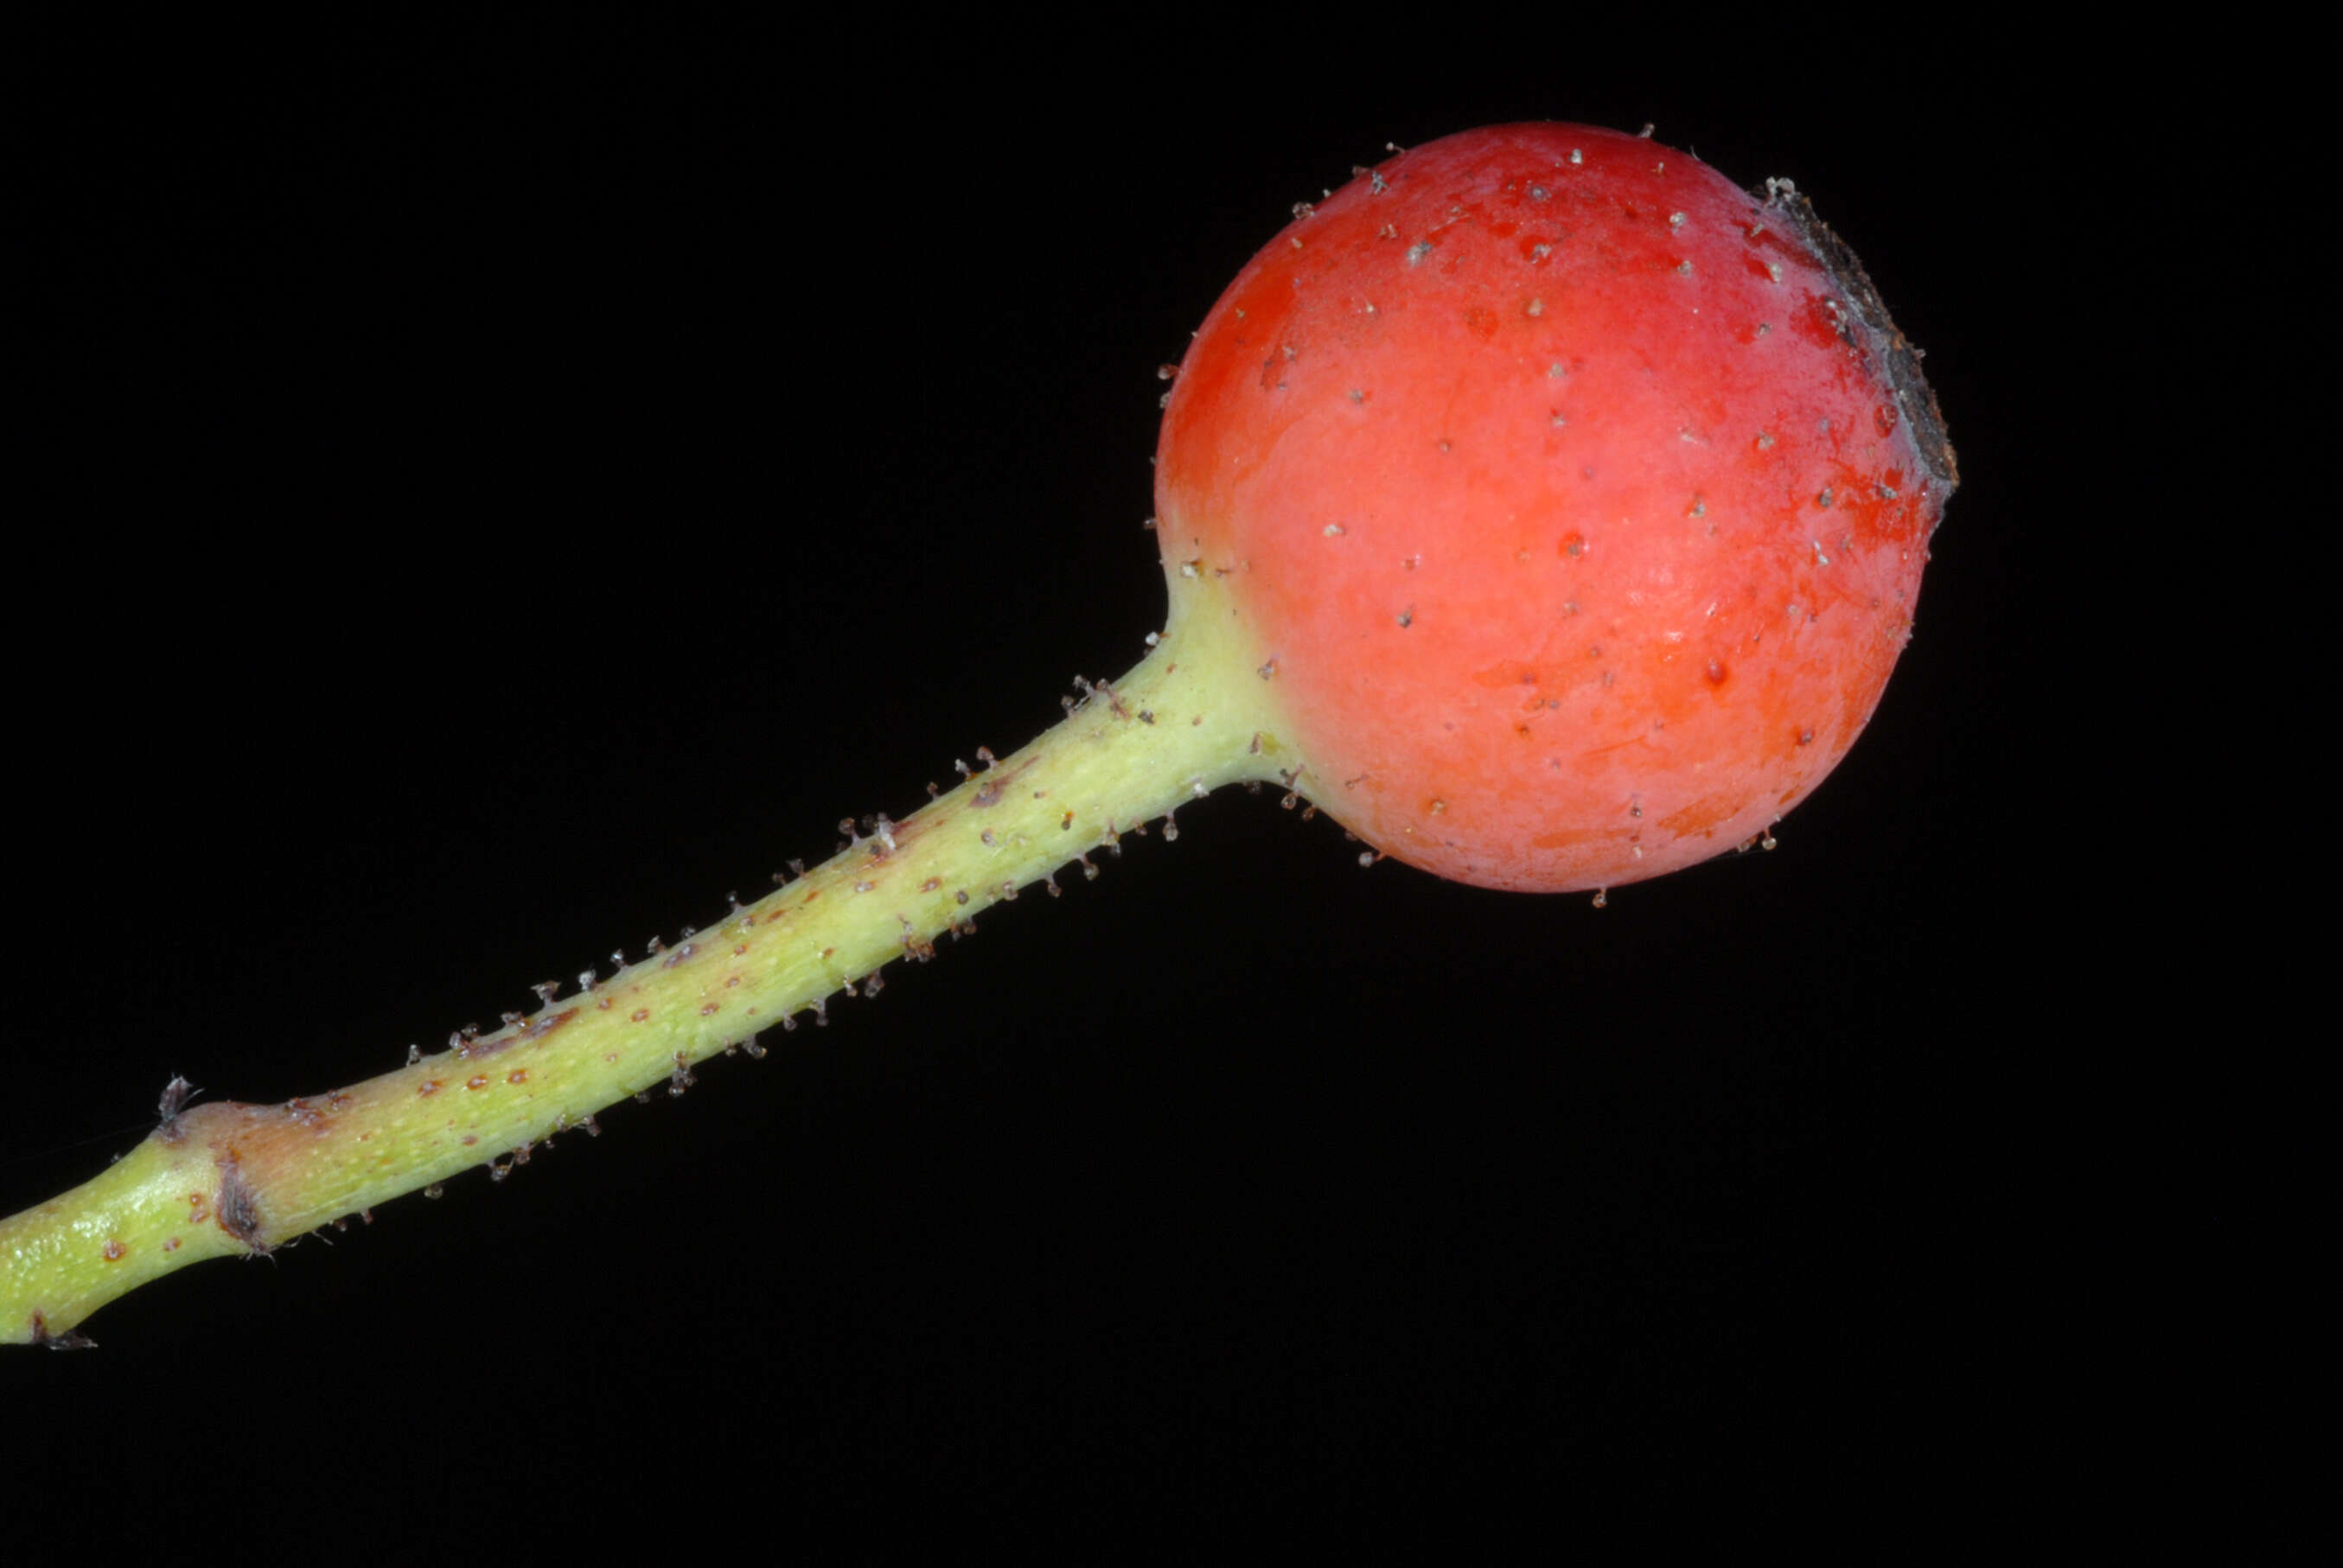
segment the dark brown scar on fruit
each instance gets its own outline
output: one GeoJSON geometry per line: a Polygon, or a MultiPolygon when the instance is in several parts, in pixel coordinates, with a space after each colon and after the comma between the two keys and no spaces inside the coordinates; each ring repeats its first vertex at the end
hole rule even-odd
{"type": "Polygon", "coordinates": [[[1886,380],[1907,424],[1921,463],[1943,487],[1946,500],[1958,485],[1956,462],[1937,401],[1921,369],[1921,353],[1896,327],[1867,273],[1853,252],[1816,214],[1811,203],[1788,182],[1769,181],[1766,189],[1751,193],[1766,211],[1779,216],[1822,264],[1885,357],[1886,380]]]}
{"type": "Polygon", "coordinates": [[[259,1240],[260,1217],[256,1197],[242,1176],[233,1153],[220,1162],[221,1183],[216,1208],[216,1221],[220,1227],[256,1253],[266,1254],[270,1249],[259,1240]]]}
{"type": "Polygon", "coordinates": [[[36,1309],[30,1315],[30,1342],[35,1346],[61,1351],[96,1349],[96,1342],[76,1332],[68,1332],[62,1334],[53,1334],[47,1330],[44,1314],[36,1309]]]}

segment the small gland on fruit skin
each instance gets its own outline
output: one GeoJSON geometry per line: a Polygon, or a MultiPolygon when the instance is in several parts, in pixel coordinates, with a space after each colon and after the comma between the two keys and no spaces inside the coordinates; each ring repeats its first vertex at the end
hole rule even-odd
{"type": "Polygon", "coordinates": [[[1957,477],[1933,397],[1859,265],[1785,181],[1753,196],[1684,154],[1589,127],[1527,125],[1469,133],[1399,154],[1314,206],[1304,250],[1272,241],[1229,287],[1199,332],[1173,385],[1156,462],[1158,534],[1167,568],[1202,560],[1223,567],[1321,802],[1377,849],[1451,879],[1524,890],[1592,890],[1636,881],[1734,849],[1806,796],[1845,752],[1874,709],[1911,624],[1926,545],[1957,477]],[[1648,815],[1631,830],[1622,805],[1633,798],[1648,815]]]}

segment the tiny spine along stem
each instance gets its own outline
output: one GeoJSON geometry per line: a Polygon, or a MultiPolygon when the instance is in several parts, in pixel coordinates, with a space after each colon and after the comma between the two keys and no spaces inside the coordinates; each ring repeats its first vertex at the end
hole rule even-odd
{"type": "Polygon", "coordinates": [[[776,1028],[898,958],[929,956],[936,940],[994,903],[1224,782],[1292,775],[1295,759],[1278,735],[1274,705],[1216,584],[1180,584],[1170,630],[1124,678],[1098,686],[1060,723],[1022,750],[971,771],[963,782],[902,822],[886,822],[803,877],[592,987],[399,1070],[329,1093],[268,1106],[214,1101],[180,1112],[96,1179],[0,1222],[0,1343],[61,1340],[90,1312],[136,1285],[203,1257],[263,1252],[313,1229],[548,1139],[628,1095],[686,1083],[691,1064],[776,1028]]]}

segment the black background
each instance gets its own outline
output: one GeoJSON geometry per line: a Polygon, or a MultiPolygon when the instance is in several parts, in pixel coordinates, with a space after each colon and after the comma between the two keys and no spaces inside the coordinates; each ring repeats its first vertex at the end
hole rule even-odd
{"type": "Polygon", "coordinates": [[[9,1406],[59,1437],[25,1486],[65,1530],[93,1454],[128,1443],[230,1518],[328,1533],[359,1510],[375,1546],[448,1532],[483,1553],[559,1535],[608,1512],[655,1530],[752,1522],[779,1553],[940,1525],[959,1543],[1076,1535],[1114,1556],[1355,1538],[1404,1545],[1624,1513],[1656,1525],[1992,1492],[2028,1421],[2004,1372],[2034,1333],[2001,1228],[2019,1204],[2039,914],[2029,887],[2036,782],[2065,678],[2039,609],[2039,352],[2022,256],[2060,209],[2034,155],[2059,132],[2026,85],[1829,50],[1527,60],[1505,35],[1355,71],[1206,28],[1112,48],[1067,38],[660,29],[583,12],[473,30],[122,35],[65,55],[28,160],[40,200],[25,327],[51,345],[11,566],[17,905],[39,918],[12,954],[0,1212],[72,1185],[141,1135],[171,1074],[257,1102],[334,1087],[529,1000],[526,987],[714,917],[850,814],[909,811],[979,743],[1005,752],[1054,719],[1071,678],[1127,668],[1163,607],[1148,517],[1159,379],[1227,279],[1289,214],[1383,148],[1506,118],[1656,126],[1741,183],[1792,176],[1860,254],[1936,380],[1966,481],[1936,546],[1913,643],[1870,731],[1771,852],[1614,892],[1608,908],[1446,886],[1239,792],[1196,808],[1055,903],[1026,900],[761,1062],[714,1061],[684,1100],[619,1108],[498,1186],[474,1172],[344,1235],[170,1276],[91,1319],[95,1353],[0,1357],[9,1406]]]}

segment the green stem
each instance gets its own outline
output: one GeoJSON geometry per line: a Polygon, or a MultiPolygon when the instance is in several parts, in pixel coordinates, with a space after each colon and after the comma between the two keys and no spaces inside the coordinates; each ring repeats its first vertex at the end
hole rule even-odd
{"type": "Polygon", "coordinates": [[[1201,579],[1178,584],[1171,626],[1150,656],[1121,681],[1097,688],[1065,719],[1020,752],[984,766],[907,820],[879,824],[826,863],[705,930],[563,999],[548,992],[540,1010],[373,1080],[273,1106],[214,1101],[176,1114],[98,1178],[0,1222],[0,1342],[59,1342],[95,1310],[137,1285],[201,1258],[264,1251],[315,1228],[548,1140],[625,1096],[687,1084],[692,1064],[740,1045],[761,1055],[758,1037],[857,983],[875,991],[889,961],[930,955],[938,937],[1155,818],[1227,782],[1294,775],[1257,659],[1217,586],[1201,579]]]}

